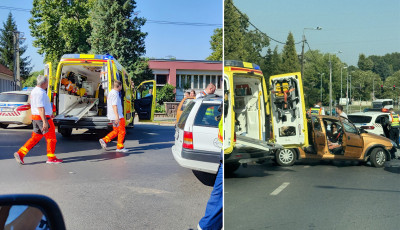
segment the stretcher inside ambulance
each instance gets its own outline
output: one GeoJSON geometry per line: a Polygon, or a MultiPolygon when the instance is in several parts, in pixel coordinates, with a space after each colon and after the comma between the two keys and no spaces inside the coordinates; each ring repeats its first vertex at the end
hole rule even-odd
{"type": "Polygon", "coordinates": [[[107,117],[107,97],[108,93],[112,88],[115,80],[121,81],[123,85],[120,95],[124,109],[124,115],[127,126],[133,126],[133,122],[135,113],[132,103],[133,102],[143,106],[134,106],[141,110],[146,111],[146,114],[140,113],[139,120],[152,120],[153,118],[155,103],[155,81],[148,81],[140,85],[139,89],[143,91],[150,88],[154,91],[151,102],[141,103],[142,99],[134,100],[134,95],[130,86],[131,82],[125,69],[120,65],[116,59],[109,55],[71,54],[67,54],[62,57],[57,69],[56,75],[52,76],[50,63],[46,64],[45,75],[49,75],[49,88],[48,93],[54,105],[55,125],[58,126],[58,131],[64,136],[70,136],[73,128],[82,128],[94,130],[105,129],[111,129],[111,124],[107,117]]]}
{"type": "Polygon", "coordinates": [[[224,150],[226,169],[233,171],[242,163],[247,163],[255,161],[261,161],[269,158],[273,158],[277,150],[289,146],[299,146],[308,145],[304,100],[302,92],[302,85],[300,73],[292,73],[274,76],[270,76],[269,87],[267,87],[264,77],[259,67],[255,64],[239,61],[225,61],[224,74],[224,84],[225,96],[224,105],[225,109],[224,132],[224,150]]]}

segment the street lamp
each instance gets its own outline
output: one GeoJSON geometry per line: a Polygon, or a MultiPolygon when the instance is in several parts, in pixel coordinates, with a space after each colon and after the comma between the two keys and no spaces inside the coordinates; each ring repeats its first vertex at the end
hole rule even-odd
{"type": "MultiPolygon", "coordinates": [[[[330,115],[332,112],[332,69],[331,58],[331,54],[330,52],[329,54],[329,61],[330,73],[330,77],[329,94],[329,103],[330,115]]],[[[333,54],[338,54],[342,53],[342,51],[338,51],[334,53],[332,53],[333,54]]]]}
{"type": "Polygon", "coordinates": [[[342,97],[342,71],[343,69],[347,69],[347,66],[343,66],[342,68],[341,66],[341,88],[340,101],[342,97]]]}
{"type": "Polygon", "coordinates": [[[322,75],[323,77],[324,73],[318,73],[320,76],[320,80],[321,78],[320,83],[320,100],[322,103],[322,75]]]}
{"type": "Polygon", "coordinates": [[[306,40],[305,35],[305,30],[322,30],[322,27],[319,27],[319,26],[315,28],[303,28],[302,45],[301,63],[301,75],[303,78],[304,68],[304,45],[306,40]]]}

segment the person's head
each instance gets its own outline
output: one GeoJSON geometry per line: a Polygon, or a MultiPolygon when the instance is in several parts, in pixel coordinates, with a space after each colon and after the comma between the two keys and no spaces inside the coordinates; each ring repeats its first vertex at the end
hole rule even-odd
{"type": "Polygon", "coordinates": [[[333,123],[332,126],[332,132],[338,131],[337,130],[337,124],[333,123]]]}
{"type": "Polygon", "coordinates": [[[337,105],[335,109],[335,110],[337,114],[341,114],[343,111],[343,106],[341,105],[337,105]]]}
{"type": "Polygon", "coordinates": [[[214,94],[214,93],[216,89],[215,85],[212,83],[210,83],[205,90],[207,94],[214,94]]]}
{"type": "Polygon", "coordinates": [[[121,91],[122,87],[122,82],[118,80],[115,80],[114,83],[114,90],[119,91],[121,91]]]}
{"type": "Polygon", "coordinates": [[[196,94],[195,90],[191,90],[190,93],[190,97],[195,97],[196,95],[196,94]]]}
{"type": "Polygon", "coordinates": [[[323,102],[319,101],[315,104],[317,105],[321,107],[322,107],[322,103],[323,102]]]}
{"type": "Polygon", "coordinates": [[[42,75],[38,75],[37,80],[37,86],[43,89],[47,89],[48,83],[48,78],[46,76],[42,75]]]}
{"type": "Polygon", "coordinates": [[[188,91],[184,93],[184,98],[191,96],[190,95],[190,93],[188,91]]]}
{"type": "Polygon", "coordinates": [[[152,89],[149,89],[148,95],[149,94],[153,95],[152,94],[152,89]]]}

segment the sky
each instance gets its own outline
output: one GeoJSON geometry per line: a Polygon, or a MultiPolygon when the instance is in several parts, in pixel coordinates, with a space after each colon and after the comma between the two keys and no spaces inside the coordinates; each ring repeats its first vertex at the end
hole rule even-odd
{"type": "MultiPolygon", "coordinates": [[[[136,11],[139,17],[145,17],[148,21],[142,28],[142,31],[149,33],[145,40],[146,46],[146,53],[144,56],[152,58],[164,58],[175,57],[176,59],[197,60],[203,60],[211,54],[210,40],[215,28],[222,28],[223,20],[222,9],[223,5],[222,1],[216,0],[189,1],[185,0],[136,0],[137,4],[136,11]],[[183,22],[211,24],[217,24],[210,26],[176,25],[157,23],[153,21],[183,22]]],[[[31,38],[28,20],[31,16],[29,12],[11,10],[19,31],[23,32],[26,39],[24,44],[29,46],[25,54],[31,57],[31,62],[34,71],[43,69],[43,62],[44,56],[38,54],[36,49],[32,44],[34,38],[31,38]]],[[[12,7],[26,9],[32,9],[32,0],[0,0],[0,24],[1,28],[6,19],[10,10],[1,8],[8,7],[12,7]]]]}
{"type": "MultiPolygon", "coordinates": [[[[338,0],[332,1],[310,0],[283,0],[279,1],[269,0],[234,0],[235,6],[248,15],[251,22],[269,36],[279,41],[285,42],[290,30],[293,34],[296,43],[302,40],[303,31],[312,50],[319,50],[324,53],[334,53],[342,51],[338,56],[341,60],[349,65],[357,65],[359,54],[372,55],[384,55],[388,53],[400,52],[400,0],[338,0]],[[322,27],[322,30],[304,30],[304,28],[315,28],[322,27]]],[[[280,52],[284,46],[271,41],[270,45],[272,49],[277,45],[280,52]]],[[[301,54],[301,44],[296,45],[297,53],[301,54]]],[[[305,51],[310,50],[305,44],[305,51]]]]}

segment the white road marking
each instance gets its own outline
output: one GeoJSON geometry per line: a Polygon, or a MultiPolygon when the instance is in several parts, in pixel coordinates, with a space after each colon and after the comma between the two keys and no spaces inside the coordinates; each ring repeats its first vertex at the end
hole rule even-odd
{"type": "Polygon", "coordinates": [[[286,182],[284,183],[276,189],[269,195],[274,196],[278,195],[281,191],[283,191],[290,183],[288,182],[286,182]]]}
{"type": "Polygon", "coordinates": [[[303,167],[305,168],[309,168],[311,166],[308,165],[306,166],[303,167]]]}

